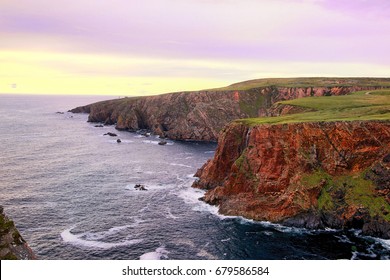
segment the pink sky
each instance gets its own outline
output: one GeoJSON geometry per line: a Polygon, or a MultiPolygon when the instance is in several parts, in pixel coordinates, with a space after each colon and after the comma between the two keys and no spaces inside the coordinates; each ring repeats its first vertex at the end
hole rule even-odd
{"type": "Polygon", "coordinates": [[[390,57],[388,53],[390,46],[390,1],[337,0],[275,0],[271,1],[247,0],[236,1],[230,0],[150,0],[140,1],[128,0],[94,1],[0,0],[0,81],[0,92],[38,92],[43,83],[41,91],[54,91],[56,84],[68,83],[68,92],[97,93],[98,88],[89,86],[100,80],[99,88],[105,87],[104,91],[127,94],[154,94],[160,92],[221,86],[238,81],[256,78],[298,76],[390,76],[390,57]],[[34,80],[29,80],[28,73],[35,73],[34,80]],[[19,84],[19,90],[8,85],[19,84]]]}

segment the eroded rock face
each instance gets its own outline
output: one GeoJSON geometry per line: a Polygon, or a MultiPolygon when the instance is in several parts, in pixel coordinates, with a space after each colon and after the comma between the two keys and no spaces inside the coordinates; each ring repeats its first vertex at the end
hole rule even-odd
{"type": "Polygon", "coordinates": [[[3,212],[3,208],[4,207],[0,206],[0,259],[4,260],[7,259],[36,259],[36,257],[26,242],[22,237],[19,232],[16,228],[12,220],[9,219],[3,212]]]}
{"type": "MultiPolygon", "coordinates": [[[[214,158],[208,161],[195,175],[200,178],[192,186],[208,190],[203,198],[207,203],[219,205],[220,213],[228,215],[238,215],[257,220],[263,220],[313,228],[329,226],[336,227],[354,227],[363,228],[368,232],[378,232],[379,227],[385,230],[379,236],[390,238],[390,232],[386,232],[386,221],[379,217],[373,217],[368,206],[355,205],[353,201],[354,197],[342,189],[354,188],[346,178],[336,192],[336,187],[332,188],[332,177],[345,175],[352,180],[365,170],[372,170],[368,173],[377,189],[372,191],[372,196],[389,195],[388,182],[382,180],[388,176],[389,166],[386,160],[390,151],[390,121],[353,121],[351,122],[326,122],[271,125],[266,124],[250,127],[235,121],[222,131],[214,158]],[[329,202],[318,202],[320,195],[324,201],[327,197],[329,202]]],[[[385,219],[389,205],[382,205],[385,219]]],[[[384,199],[379,202],[386,204],[384,199]]]]}
{"type": "Polygon", "coordinates": [[[299,88],[286,88],[268,87],[239,91],[207,91],[172,93],[156,96],[117,99],[100,102],[76,108],[70,111],[76,113],[89,113],[88,122],[100,122],[106,124],[116,124],[116,128],[120,130],[132,130],[147,129],[158,135],[172,139],[181,140],[216,141],[219,133],[225,125],[236,119],[289,113],[289,109],[278,110],[271,107],[275,102],[292,99],[311,96],[338,95],[346,94],[360,90],[373,90],[379,87],[321,87],[299,88]]]}

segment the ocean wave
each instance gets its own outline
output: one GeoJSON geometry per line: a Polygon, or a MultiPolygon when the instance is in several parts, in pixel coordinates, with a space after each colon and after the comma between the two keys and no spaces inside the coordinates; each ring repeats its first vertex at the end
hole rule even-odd
{"type": "Polygon", "coordinates": [[[385,248],[388,250],[390,250],[390,240],[378,238],[371,238],[373,239],[379,243],[385,248]]]}
{"type": "Polygon", "coordinates": [[[193,167],[188,165],[183,164],[173,163],[169,163],[169,165],[173,166],[177,166],[191,168],[193,167]]]}
{"type": "Polygon", "coordinates": [[[169,218],[174,219],[175,220],[179,218],[179,217],[172,214],[170,208],[167,208],[167,213],[166,217],[169,218]]]}
{"type": "Polygon", "coordinates": [[[153,192],[163,190],[171,189],[176,187],[176,185],[172,184],[145,184],[144,186],[146,190],[139,190],[134,186],[139,183],[131,183],[125,186],[125,188],[126,190],[137,193],[146,194],[150,191],[153,192]]]}
{"type": "MultiPolygon", "coordinates": [[[[158,141],[154,140],[143,140],[142,142],[146,144],[150,144],[157,145],[162,141],[160,140],[156,140],[158,141]]],[[[171,146],[175,144],[172,142],[168,142],[164,145],[168,145],[171,146]]]]}
{"type": "Polygon", "coordinates": [[[101,232],[93,233],[89,232],[77,234],[72,233],[74,226],[61,232],[61,237],[63,242],[71,244],[76,246],[99,249],[106,250],[116,247],[120,247],[132,245],[140,243],[144,240],[142,239],[137,239],[127,240],[127,239],[120,242],[111,242],[99,241],[108,236],[117,233],[128,226],[123,227],[118,227],[112,228],[105,232],[101,232]]]}
{"type": "Polygon", "coordinates": [[[150,252],[145,253],[138,258],[141,260],[154,260],[167,259],[168,257],[169,251],[166,250],[164,246],[160,247],[155,250],[156,251],[150,252]]]}

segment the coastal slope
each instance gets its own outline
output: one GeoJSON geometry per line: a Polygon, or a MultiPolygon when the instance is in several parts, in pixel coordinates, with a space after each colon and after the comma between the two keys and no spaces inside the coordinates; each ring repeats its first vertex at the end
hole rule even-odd
{"type": "Polygon", "coordinates": [[[8,218],[3,212],[3,208],[4,207],[0,206],[0,259],[3,260],[32,259],[36,259],[36,257],[27,243],[22,237],[19,232],[16,228],[13,221],[8,218]]]}
{"type": "Polygon", "coordinates": [[[225,125],[236,119],[249,118],[279,114],[281,110],[288,110],[272,107],[276,102],[304,97],[317,96],[344,95],[361,90],[372,90],[390,87],[390,79],[384,78],[296,78],[292,79],[265,79],[253,80],[239,83],[223,88],[190,92],[184,92],[172,93],[155,96],[124,98],[105,101],[75,108],[69,111],[76,113],[89,113],[88,121],[116,125],[117,130],[126,130],[133,131],[141,129],[147,129],[160,136],[176,140],[217,141],[220,132],[225,125]]]}
{"type": "Polygon", "coordinates": [[[234,121],[225,127],[221,133],[216,153],[195,175],[199,178],[192,186],[208,190],[203,198],[205,202],[219,206],[220,213],[227,215],[241,216],[255,220],[275,222],[293,226],[312,228],[352,228],[361,229],[364,234],[390,239],[390,91],[379,91],[375,92],[361,92],[346,96],[314,97],[281,102],[272,107],[288,106],[288,115],[234,121]]]}

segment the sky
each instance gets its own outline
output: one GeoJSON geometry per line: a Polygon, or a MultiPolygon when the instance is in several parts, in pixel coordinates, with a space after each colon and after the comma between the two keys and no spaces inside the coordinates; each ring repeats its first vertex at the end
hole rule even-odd
{"type": "Polygon", "coordinates": [[[0,93],[136,95],[148,95],[169,92],[215,88],[250,79],[280,77],[316,77],[320,76],[365,77],[390,77],[390,1],[384,0],[162,0],[0,0],[0,93]]]}

